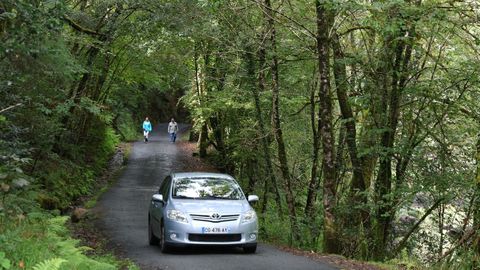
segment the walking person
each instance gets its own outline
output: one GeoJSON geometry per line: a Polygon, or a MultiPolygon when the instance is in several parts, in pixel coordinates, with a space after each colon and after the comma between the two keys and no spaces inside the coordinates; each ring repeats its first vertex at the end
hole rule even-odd
{"type": "Polygon", "coordinates": [[[171,142],[175,142],[176,140],[176,135],[178,131],[178,126],[173,117],[171,120],[171,121],[168,126],[168,132],[170,135],[170,140],[171,142]]]}
{"type": "Polygon", "coordinates": [[[143,123],[144,140],[145,144],[146,143],[148,142],[149,134],[152,130],[152,126],[150,122],[148,117],[146,117],[143,123]]]}

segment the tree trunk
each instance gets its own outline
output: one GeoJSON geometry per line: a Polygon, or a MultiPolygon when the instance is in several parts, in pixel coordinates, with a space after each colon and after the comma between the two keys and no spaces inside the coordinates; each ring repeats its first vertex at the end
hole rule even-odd
{"type": "MultiPolygon", "coordinates": [[[[203,96],[205,95],[207,86],[205,80],[205,72],[202,68],[203,73],[199,70],[198,57],[200,57],[198,54],[197,46],[195,46],[195,59],[196,77],[196,83],[198,99],[199,103],[203,103],[203,96]],[[203,76],[202,83],[199,83],[200,76],[203,76]]],[[[198,141],[199,157],[204,158],[207,156],[208,140],[208,128],[206,120],[203,121],[198,141]]],[[[209,53],[206,53],[203,55],[205,68],[209,63],[209,53]]]]}
{"type": "MultiPolygon", "coordinates": [[[[347,68],[345,62],[345,58],[343,54],[338,36],[334,33],[332,40],[332,45],[334,56],[334,73],[337,97],[346,133],[346,140],[347,148],[350,159],[352,165],[353,173],[351,182],[348,188],[348,205],[356,206],[346,213],[346,215],[342,215],[342,224],[346,225],[345,231],[354,232],[368,231],[370,227],[369,216],[369,212],[367,208],[368,197],[367,196],[367,184],[364,177],[367,170],[364,165],[364,160],[358,155],[357,140],[357,135],[356,120],[352,109],[348,99],[348,93],[347,68]]],[[[356,232],[354,238],[356,243],[362,243],[365,236],[356,232]]],[[[362,248],[362,254],[366,254],[362,248]]]]}
{"type": "Polygon", "coordinates": [[[392,205],[390,197],[392,186],[392,170],[391,165],[393,154],[391,154],[394,142],[393,138],[396,128],[396,121],[399,119],[390,119],[398,109],[391,106],[398,106],[399,94],[397,87],[397,74],[398,74],[403,50],[403,46],[398,44],[395,51],[394,64],[391,70],[392,77],[391,92],[389,95],[389,87],[385,80],[382,90],[381,105],[385,112],[389,112],[387,120],[384,118],[383,131],[381,135],[381,141],[380,145],[383,149],[383,153],[380,157],[380,162],[378,174],[375,184],[376,202],[378,209],[376,216],[376,221],[377,225],[375,233],[375,246],[374,257],[377,259],[383,259],[385,252],[385,248],[387,244],[389,232],[390,217],[389,216],[392,205]],[[395,127],[391,126],[395,123],[395,127]]]}
{"type": "Polygon", "coordinates": [[[320,134],[322,142],[323,158],[323,197],[324,219],[324,252],[331,253],[340,253],[340,244],[337,233],[335,213],[336,199],[336,184],[335,151],[332,118],[332,106],[330,94],[330,75],[329,44],[330,40],[329,35],[333,22],[333,14],[326,9],[323,2],[316,0],[316,15],[317,29],[316,46],[320,79],[319,96],[320,100],[319,113],[319,118],[320,134]]]}
{"type": "MultiPolygon", "coordinates": [[[[222,112],[216,112],[209,120],[215,142],[216,149],[220,154],[222,162],[223,171],[233,175],[235,167],[228,154],[228,150],[225,141],[225,135],[223,121],[222,112]]],[[[221,50],[215,54],[214,66],[210,67],[206,67],[207,82],[207,86],[211,86],[215,85],[215,91],[220,92],[224,90],[225,83],[226,77],[226,72],[222,61],[222,52],[221,50]]],[[[212,86],[211,88],[207,89],[211,92],[214,90],[212,86]]]]}
{"type": "MultiPolygon", "coordinates": [[[[474,210],[474,224],[473,228],[479,228],[480,226],[480,134],[479,134],[477,139],[476,150],[476,166],[475,189],[475,195],[474,201],[475,199],[474,210]]],[[[474,251],[476,252],[477,256],[480,256],[480,230],[477,230],[476,233],[474,240],[474,251]]],[[[476,266],[480,266],[480,262],[477,262],[476,266]]]]}
{"type": "Polygon", "coordinates": [[[339,43],[338,36],[335,35],[333,39],[332,45],[334,53],[334,71],[337,96],[340,109],[346,130],[346,141],[351,162],[353,169],[353,177],[351,186],[351,190],[358,199],[356,202],[365,203],[365,198],[358,197],[358,193],[365,191],[365,183],[363,175],[363,163],[362,159],[358,157],[358,153],[356,139],[357,138],[356,123],[348,98],[348,85],[346,71],[345,59],[339,43]]]}
{"type": "Polygon", "coordinates": [[[262,155],[265,163],[265,167],[267,175],[265,182],[265,187],[262,208],[262,213],[265,214],[268,201],[268,191],[270,187],[274,190],[278,216],[282,219],[283,217],[282,202],[271,159],[271,156],[267,134],[261,108],[259,95],[259,91],[265,91],[265,58],[266,56],[263,42],[259,51],[259,60],[260,68],[258,78],[258,88],[256,87],[255,78],[255,62],[254,56],[247,47],[246,61],[247,67],[247,73],[250,83],[250,88],[254,99],[256,120],[257,120],[259,127],[259,133],[261,137],[262,155]]]}
{"type": "Polygon", "coordinates": [[[274,136],[278,146],[278,156],[280,164],[280,170],[284,180],[286,197],[289,213],[292,233],[294,241],[297,241],[300,237],[296,217],[295,202],[292,187],[290,171],[289,170],[287,156],[281,126],[279,107],[279,80],[278,61],[276,53],[276,34],[274,22],[274,15],[271,6],[270,0],[265,0],[265,5],[266,9],[265,11],[268,28],[270,35],[269,37],[270,41],[272,60],[271,64],[272,78],[272,123],[274,136]]]}
{"type": "Polygon", "coordinates": [[[205,122],[202,126],[201,131],[199,138],[199,157],[203,158],[207,156],[208,138],[208,134],[207,125],[205,122]]]}
{"type": "MultiPolygon", "coordinates": [[[[388,87],[384,88],[383,106],[388,109],[388,113],[385,126],[381,136],[381,146],[384,152],[380,159],[380,166],[375,188],[377,201],[379,208],[377,213],[376,248],[375,256],[379,259],[383,258],[390,232],[391,223],[395,214],[395,211],[391,195],[392,191],[392,165],[394,141],[399,119],[400,111],[400,105],[403,89],[406,83],[408,71],[408,67],[412,51],[412,44],[407,44],[403,40],[394,42],[395,46],[395,53],[394,62],[391,74],[391,91],[388,95],[388,87]]],[[[401,34],[402,38],[411,38],[414,34],[413,27],[409,32],[401,34]]]]}
{"type": "MultiPolygon", "coordinates": [[[[311,172],[310,179],[307,192],[307,198],[305,207],[304,211],[305,217],[304,224],[310,229],[311,235],[310,244],[311,242],[312,246],[316,243],[320,234],[320,231],[315,221],[317,215],[315,213],[315,203],[316,201],[320,183],[320,178],[321,176],[318,169],[319,165],[320,137],[319,138],[320,129],[319,131],[321,125],[317,124],[318,119],[317,117],[315,95],[317,89],[316,76],[314,75],[310,93],[310,121],[312,132],[312,136],[313,140],[312,145],[312,159],[311,172]]],[[[314,72],[317,73],[316,69],[314,72]]]]}
{"type": "MultiPolygon", "coordinates": [[[[313,142],[311,175],[307,193],[307,197],[305,209],[305,215],[308,220],[307,222],[311,223],[313,219],[314,215],[314,205],[316,198],[319,182],[318,168],[319,160],[320,140],[319,135],[320,131],[319,129],[321,125],[316,123],[321,118],[317,118],[315,102],[315,95],[317,83],[314,83],[311,88],[310,95],[310,120],[312,131],[313,142]]],[[[312,226],[312,224],[309,225],[312,226]]]]}

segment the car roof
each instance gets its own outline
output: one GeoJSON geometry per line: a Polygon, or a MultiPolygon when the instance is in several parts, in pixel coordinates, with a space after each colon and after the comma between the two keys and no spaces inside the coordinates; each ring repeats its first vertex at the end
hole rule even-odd
{"type": "Polygon", "coordinates": [[[172,173],[172,179],[191,178],[217,178],[233,180],[235,179],[231,176],[227,174],[220,173],[202,172],[179,172],[175,173],[172,173]]]}

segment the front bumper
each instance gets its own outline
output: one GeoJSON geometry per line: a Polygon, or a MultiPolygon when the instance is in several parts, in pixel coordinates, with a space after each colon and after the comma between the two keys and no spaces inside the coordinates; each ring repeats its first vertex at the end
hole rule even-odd
{"type": "Polygon", "coordinates": [[[165,231],[165,240],[169,245],[176,246],[201,245],[213,245],[236,246],[244,247],[254,245],[257,243],[258,235],[258,224],[256,220],[252,222],[244,223],[240,223],[240,220],[217,223],[202,221],[189,220],[188,224],[178,222],[167,219],[164,221],[165,231]],[[205,233],[205,228],[228,228],[228,232],[220,233],[205,233]]]}

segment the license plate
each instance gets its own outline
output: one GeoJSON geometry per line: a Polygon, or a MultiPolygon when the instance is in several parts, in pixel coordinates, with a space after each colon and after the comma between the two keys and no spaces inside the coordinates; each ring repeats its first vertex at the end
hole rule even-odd
{"type": "Polygon", "coordinates": [[[230,232],[230,228],[226,227],[212,227],[214,228],[208,227],[202,227],[202,233],[226,233],[230,232]]]}

